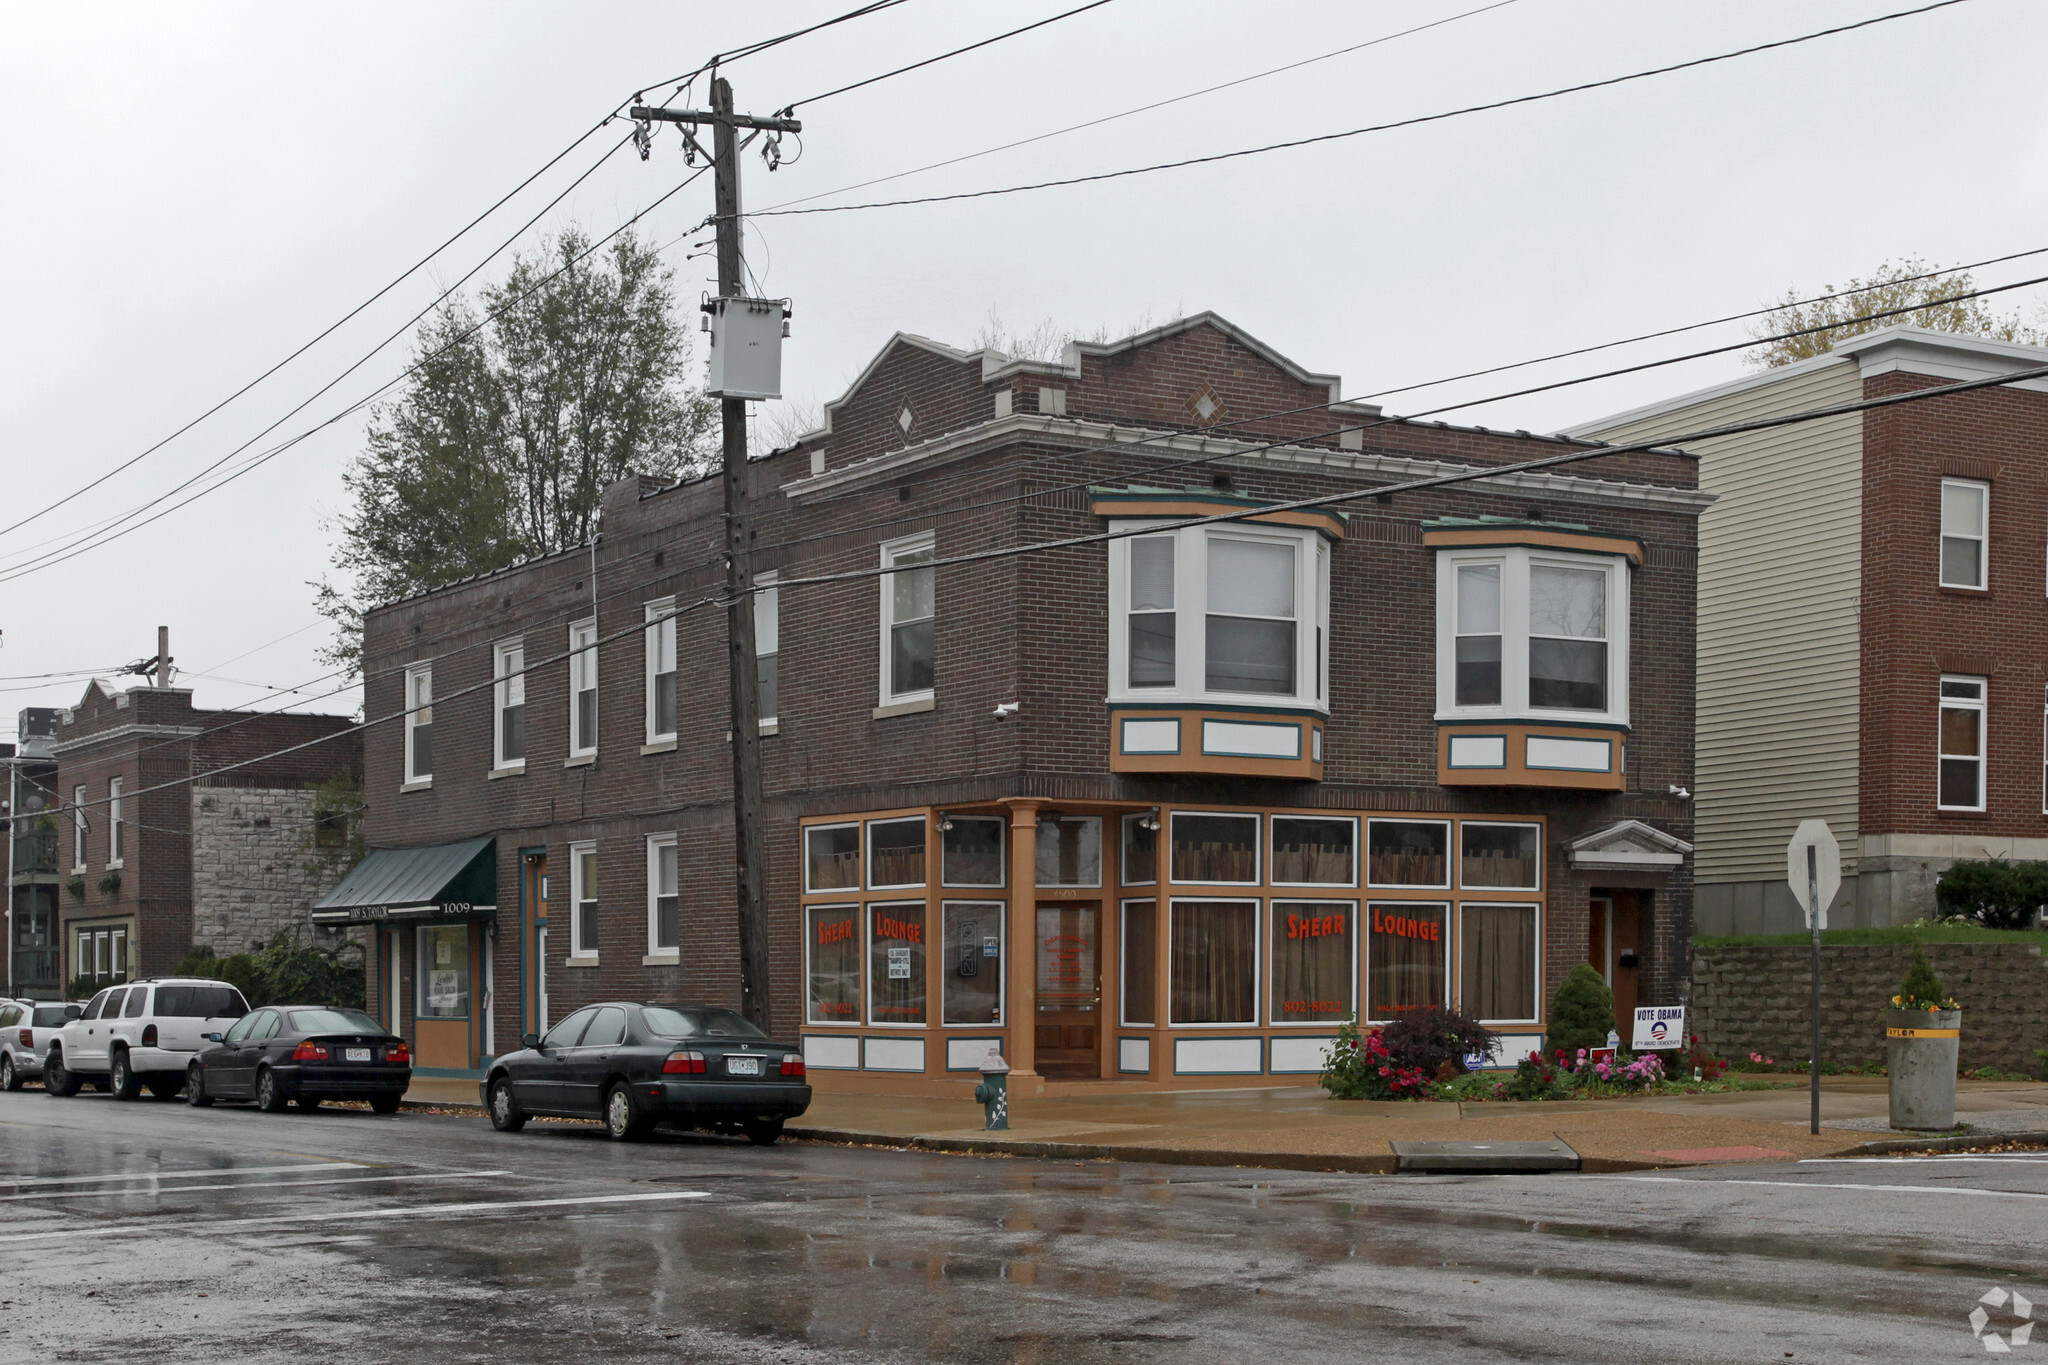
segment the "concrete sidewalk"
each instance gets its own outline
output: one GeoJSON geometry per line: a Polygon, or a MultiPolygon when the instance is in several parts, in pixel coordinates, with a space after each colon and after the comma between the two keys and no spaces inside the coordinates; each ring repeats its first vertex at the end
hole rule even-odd
{"type": "MultiPolygon", "coordinates": [[[[1089,1094],[1013,1100],[1008,1133],[984,1133],[979,1105],[963,1100],[818,1092],[808,1113],[788,1128],[789,1136],[816,1140],[1078,1160],[1099,1159],[1369,1172],[1393,1170],[1392,1140],[1563,1140],[1582,1156],[1587,1170],[1618,1170],[1856,1153],[1869,1140],[1902,1136],[1877,1130],[1889,1107],[1884,1077],[1824,1077],[1823,1128],[1818,1138],[1808,1133],[1809,1096],[1804,1078],[1779,1078],[1771,1090],[1643,1099],[1528,1103],[1338,1102],[1311,1088],[1089,1094]]],[[[2048,1133],[2048,1083],[1959,1082],[1958,1119],[1987,1131],[2048,1133]]],[[[406,1095],[412,1105],[479,1110],[474,1082],[421,1078],[406,1095]]]]}

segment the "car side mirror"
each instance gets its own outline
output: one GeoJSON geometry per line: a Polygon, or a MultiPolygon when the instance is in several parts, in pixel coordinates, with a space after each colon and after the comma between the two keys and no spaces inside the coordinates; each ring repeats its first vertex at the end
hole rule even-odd
{"type": "Polygon", "coordinates": [[[531,1050],[538,1050],[541,1045],[540,1036],[535,1033],[527,1033],[522,1036],[521,1043],[523,1048],[531,1050]]]}
{"type": "Polygon", "coordinates": [[[224,1039],[224,1035],[219,1032],[210,1032],[204,1035],[206,1040],[215,1043],[221,1043],[224,1039]]]}

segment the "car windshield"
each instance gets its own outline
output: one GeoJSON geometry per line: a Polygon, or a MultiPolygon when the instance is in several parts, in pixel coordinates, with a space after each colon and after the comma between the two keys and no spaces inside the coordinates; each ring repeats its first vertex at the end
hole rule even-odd
{"type": "Polygon", "coordinates": [[[382,1026],[361,1011],[343,1009],[307,1009],[289,1011],[290,1029],[303,1032],[342,1031],[384,1033],[382,1026]]]}
{"type": "Polygon", "coordinates": [[[238,1018],[248,1013],[248,1007],[239,991],[230,986],[184,985],[167,985],[157,989],[156,1016],[170,1018],[238,1018]]]}
{"type": "Polygon", "coordinates": [[[655,1036],[663,1038],[720,1037],[759,1039],[767,1036],[738,1013],[728,1009],[713,1008],[648,1006],[642,1012],[646,1029],[655,1036]]]}
{"type": "Polygon", "coordinates": [[[67,1020],[67,1006],[60,1005],[37,1005],[33,1012],[32,1027],[40,1028],[61,1027],[67,1020]]]}

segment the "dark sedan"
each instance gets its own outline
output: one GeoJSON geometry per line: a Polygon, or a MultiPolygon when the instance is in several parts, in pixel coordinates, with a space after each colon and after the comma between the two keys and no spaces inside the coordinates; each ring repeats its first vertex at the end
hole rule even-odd
{"type": "Polygon", "coordinates": [[[271,1006],[248,1013],[226,1032],[205,1035],[210,1043],[189,1063],[185,1093],[189,1104],[204,1107],[218,1100],[250,1100],[267,1112],[279,1112],[295,1101],[302,1110],[316,1109],[323,1100],[366,1100],[377,1114],[395,1113],[411,1081],[411,1058],[407,1044],[365,1013],[354,1009],[301,1006],[271,1006]]]}
{"type": "Polygon", "coordinates": [[[531,1115],[601,1118],[614,1140],[641,1139],[657,1124],[743,1133],[753,1144],[770,1145],[780,1136],[784,1122],[805,1112],[812,1097],[799,1047],[773,1041],[734,1010],[713,1006],[604,1002],[576,1011],[541,1037],[526,1035],[523,1049],[496,1061],[479,1089],[496,1129],[517,1132],[531,1115]]]}

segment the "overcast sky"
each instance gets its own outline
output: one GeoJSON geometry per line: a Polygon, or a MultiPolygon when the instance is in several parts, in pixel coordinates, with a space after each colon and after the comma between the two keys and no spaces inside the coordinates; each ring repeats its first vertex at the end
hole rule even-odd
{"type": "MultiPolygon", "coordinates": [[[[757,220],[748,256],[766,291],[795,299],[784,387],[800,403],[834,398],[894,330],[968,346],[992,314],[1021,329],[1047,319],[1084,334],[1213,308],[1356,395],[1744,310],[1912,255],[1951,265],[2047,244],[2048,4],[1970,0],[1932,13],[1674,75],[1408,129],[1091,186],[949,204],[757,220]]],[[[0,291],[0,526],[17,521],[149,447],[327,327],[635,93],[723,51],[852,8],[851,0],[793,4],[7,4],[0,56],[0,291]]],[[[201,705],[281,704],[349,713],[358,696],[266,695],[326,673],[308,582],[327,572],[341,477],[364,426],[352,415],[191,507],[0,587],[0,733],[20,706],[72,704],[91,671],[152,654],[161,623],[201,705]]],[[[1281,75],[818,203],[986,188],[1201,155],[1555,89],[1910,8],[1913,0],[1516,0],[1281,75]]],[[[1116,0],[1104,7],[964,57],[803,108],[802,158],[775,173],[744,163],[752,211],[1102,117],[1477,9],[1489,0],[1116,0]]],[[[401,288],[242,400],[99,488],[0,537],[0,574],[172,489],[301,403],[482,258],[625,129],[615,124],[401,288]]],[[[914,0],[730,66],[740,108],[766,112],[1078,4],[914,0]]],[[[1450,419],[1546,431],[1742,373],[1734,355],[1449,414],[1450,419]]],[[[647,163],[619,153],[543,223],[609,231],[687,173],[672,131],[647,163]]],[[[1385,401],[1400,413],[1742,338],[1729,327],[1385,401]]],[[[252,450],[335,416],[405,366],[401,339],[252,450]]],[[[667,243],[710,211],[708,176],[646,218],[647,235],[667,243]]],[[[685,238],[671,253],[686,300],[709,285],[685,238]]],[[[1981,284],[2048,272],[2023,261],[1981,272],[1981,284]]],[[[2029,289],[1998,303],[2034,316],[2042,295],[2029,289]]]]}

